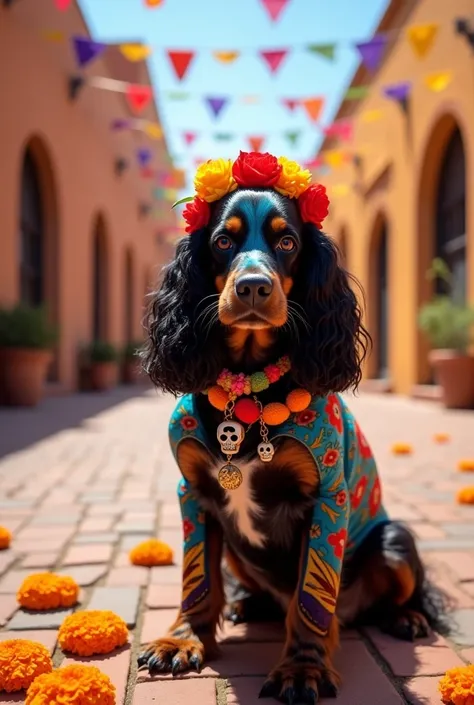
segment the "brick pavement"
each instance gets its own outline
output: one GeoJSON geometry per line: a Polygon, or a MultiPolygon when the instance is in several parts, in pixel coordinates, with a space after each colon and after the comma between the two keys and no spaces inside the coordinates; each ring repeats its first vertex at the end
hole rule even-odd
{"type": "MultiPolygon", "coordinates": [[[[122,615],[131,629],[130,645],[109,656],[88,659],[110,675],[117,688],[119,704],[134,705],[162,702],[178,705],[191,702],[197,705],[256,705],[258,692],[281,647],[282,631],[273,625],[226,627],[221,637],[224,644],[221,660],[209,663],[202,673],[173,680],[167,677],[152,679],[136,672],[135,656],[141,642],[160,636],[173,617],[179,598],[180,566],[150,569],[130,566],[126,552],[142,539],[156,534],[175,547],[177,564],[181,562],[181,530],[175,491],[178,473],[168,448],[166,428],[172,400],[158,398],[154,392],[139,390],[134,397],[117,390],[98,402],[79,397],[48,400],[46,425],[40,411],[0,411],[0,428],[8,430],[7,449],[25,449],[4,454],[0,462],[0,521],[14,532],[13,548],[0,554],[0,638],[21,637],[40,639],[53,652],[56,666],[65,658],[56,645],[57,628],[68,611],[34,614],[18,611],[14,593],[25,575],[48,568],[73,575],[82,587],[80,607],[109,608],[122,615]]],[[[474,507],[459,507],[453,499],[458,487],[474,483],[474,475],[455,471],[458,459],[474,456],[474,412],[445,412],[434,405],[392,397],[364,395],[349,401],[372,444],[384,481],[385,502],[393,517],[407,521],[418,535],[419,545],[434,578],[453,598],[453,618],[459,629],[451,641],[435,636],[412,645],[399,642],[371,630],[344,633],[337,661],[344,679],[338,705],[382,705],[439,703],[437,680],[446,668],[474,660],[474,507]],[[394,442],[412,443],[413,455],[394,457],[389,450],[394,442]],[[451,441],[443,446],[433,443],[433,433],[450,433],[451,441]]],[[[0,696],[0,703],[24,702],[22,696],[0,696]]]]}

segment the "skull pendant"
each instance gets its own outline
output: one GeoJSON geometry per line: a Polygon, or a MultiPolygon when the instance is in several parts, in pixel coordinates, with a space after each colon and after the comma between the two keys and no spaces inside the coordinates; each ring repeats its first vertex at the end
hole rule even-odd
{"type": "Polygon", "coordinates": [[[218,426],[217,433],[217,437],[220,444],[222,453],[228,455],[232,455],[238,453],[241,445],[244,439],[245,434],[243,426],[239,423],[234,421],[224,421],[218,426]]]}
{"type": "Polygon", "coordinates": [[[272,443],[267,441],[268,442],[263,442],[258,445],[257,450],[261,460],[264,462],[270,462],[273,458],[275,451],[275,449],[272,443]]]}

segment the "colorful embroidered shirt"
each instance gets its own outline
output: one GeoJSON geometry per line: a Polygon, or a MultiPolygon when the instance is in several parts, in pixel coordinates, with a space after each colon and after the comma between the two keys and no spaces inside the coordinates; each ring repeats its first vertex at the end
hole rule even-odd
{"type": "MultiPolygon", "coordinates": [[[[343,556],[349,557],[374,527],[388,518],[381,501],[381,488],[376,466],[371,450],[353,415],[340,395],[334,394],[325,397],[314,397],[310,405],[306,410],[293,415],[282,425],[270,428],[270,441],[283,436],[288,436],[306,445],[313,455],[320,476],[320,484],[310,526],[304,566],[300,580],[298,604],[301,618],[310,629],[319,634],[326,634],[335,610],[340,581],[343,556]]],[[[183,610],[190,609],[202,599],[209,589],[206,577],[203,513],[184,479],[178,489],[182,509],[185,540],[185,567],[198,564],[203,576],[202,585],[188,579],[190,590],[183,589],[183,610]],[[186,536],[186,526],[193,526],[192,536],[186,536]]],[[[170,421],[170,442],[175,457],[179,442],[189,436],[206,443],[192,394],[180,399],[170,421]]]]}

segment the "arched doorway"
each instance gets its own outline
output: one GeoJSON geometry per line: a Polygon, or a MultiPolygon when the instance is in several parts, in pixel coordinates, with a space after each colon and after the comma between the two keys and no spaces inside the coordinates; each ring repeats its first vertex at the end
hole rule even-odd
{"type": "Polygon", "coordinates": [[[127,248],[125,255],[124,290],[124,338],[126,343],[133,342],[134,338],[135,321],[134,280],[134,263],[133,254],[130,248],[127,248]]]}
{"type": "Polygon", "coordinates": [[[93,232],[92,255],[92,337],[94,341],[104,341],[108,339],[108,307],[109,269],[106,226],[103,217],[100,215],[95,218],[93,232]]]}
{"type": "Polygon", "coordinates": [[[389,379],[389,282],[388,259],[388,226],[385,217],[379,215],[376,220],[372,236],[370,254],[369,287],[370,296],[369,301],[369,325],[374,344],[371,361],[371,377],[378,379],[389,379]]]}

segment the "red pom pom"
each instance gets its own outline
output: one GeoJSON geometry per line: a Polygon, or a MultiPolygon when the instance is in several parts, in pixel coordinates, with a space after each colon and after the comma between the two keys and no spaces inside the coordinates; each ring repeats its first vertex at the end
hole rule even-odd
{"type": "Polygon", "coordinates": [[[241,399],[236,403],[234,411],[235,415],[241,422],[249,424],[253,423],[258,420],[260,414],[259,409],[257,405],[253,400],[249,399],[241,399]]]}

